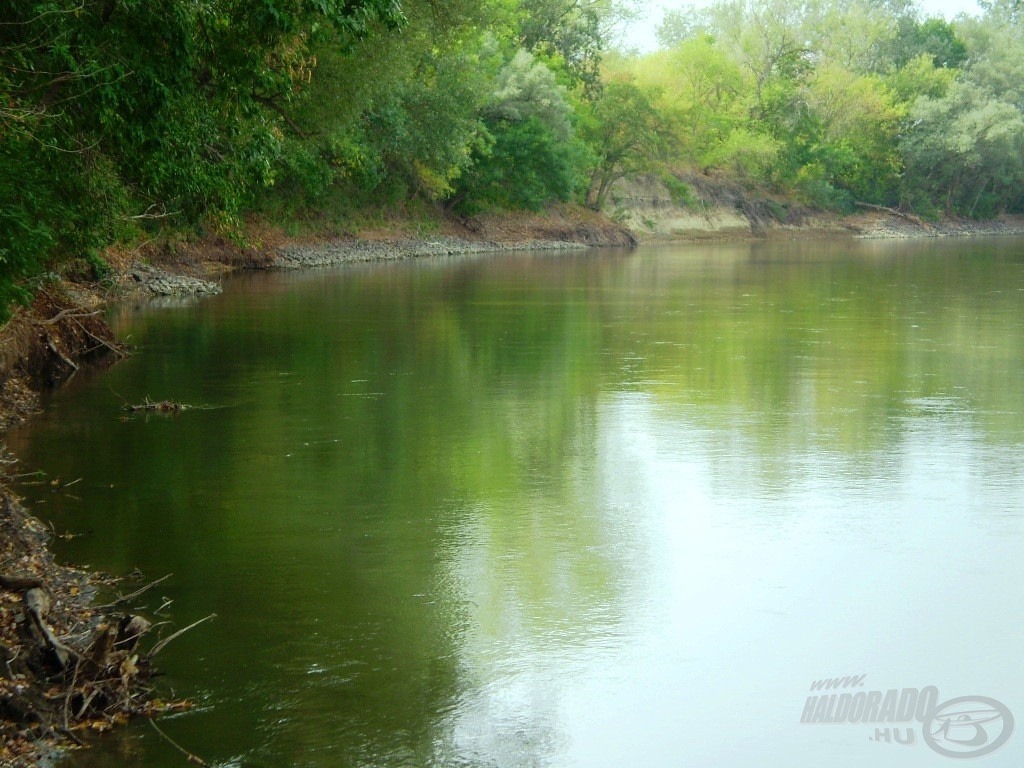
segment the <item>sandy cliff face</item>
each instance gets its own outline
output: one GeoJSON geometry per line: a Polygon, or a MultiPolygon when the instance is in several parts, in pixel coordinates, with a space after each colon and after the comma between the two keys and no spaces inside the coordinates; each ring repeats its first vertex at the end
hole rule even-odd
{"type": "Polygon", "coordinates": [[[611,207],[609,214],[629,227],[642,242],[684,238],[693,239],[747,236],[751,234],[750,221],[729,201],[724,203],[693,198],[685,201],[673,196],[668,186],[655,175],[643,175],[620,180],[613,187],[610,195],[611,207]]]}
{"type": "Polygon", "coordinates": [[[611,205],[607,213],[630,228],[641,242],[654,242],[670,240],[724,240],[766,236],[783,233],[787,236],[799,236],[803,234],[850,234],[851,228],[840,216],[812,211],[791,201],[766,195],[757,196],[735,183],[694,173],[677,177],[674,184],[675,194],[664,178],[651,174],[622,179],[613,187],[610,195],[611,205]]]}

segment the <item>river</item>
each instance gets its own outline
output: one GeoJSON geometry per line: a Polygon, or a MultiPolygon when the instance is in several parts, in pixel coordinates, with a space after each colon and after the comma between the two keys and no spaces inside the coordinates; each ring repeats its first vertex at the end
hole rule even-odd
{"type": "MultiPolygon", "coordinates": [[[[1024,239],[952,241],[838,241],[647,247],[632,251],[494,254],[235,277],[218,298],[121,307],[111,321],[138,353],[108,370],[84,373],[50,398],[45,413],[9,439],[26,466],[61,482],[21,488],[36,514],[76,538],[54,542],[60,558],[109,573],[174,574],[148,602],[180,627],[213,612],[218,617],[176,640],[162,655],[162,690],[197,702],[194,710],[159,723],[179,743],[216,766],[755,767],[956,765],[941,752],[981,754],[982,765],[1021,765],[1024,739],[1010,736],[1012,714],[1024,718],[1024,556],[1024,239]],[[952,707],[891,723],[884,704],[826,725],[860,693],[892,691],[952,707]],[[121,407],[150,397],[199,406],[176,415],[127,415],[121,407]],[[975,711],[990,713],[980,738],[975,711]],[[847,698],[820,705],[821,692],[847,698]]],[[[143,723],[105,738],[63,766],[181,766],[184,759],[143,723]]]]}

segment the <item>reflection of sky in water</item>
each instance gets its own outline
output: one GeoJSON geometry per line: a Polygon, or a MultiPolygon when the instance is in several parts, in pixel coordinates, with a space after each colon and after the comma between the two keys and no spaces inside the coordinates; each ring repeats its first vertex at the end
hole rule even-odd
{"type": "MultiPolygon", "coordinates": [[[[464,648],[470,670],[498,675],[480,680],[452,717],[457,754],[507,755],[498,765],[615,766],[634,764],[640,754],[647,765],[787,766],[820,762],[833,766],[934,765],[938,756],[918,741],[917,749],[870,742],[876,725],[801,726],[798,721],[812,680],[867,672],[866,691],[937,685],[943,700],[969,694],[993,696],[1024,713],[1024,673],[1013,661],[1022,639],[1022,625],[1012,614],[1024,591],[1021,524],[1024,495],[1019,452],[985,445],[973,431],[962,403],[953,398],[914,399],[918,413],[905,419],[903,437],[868,474],[849,456],[825,450],[778,456],[793,469],[784,488],[772,486],[759,475],[763,458],[737,425],[707,424],[699,410],[660,405],[647,396],[627,393],[608,397],[601,407],[595,511],[608,510],[632,543],[616,549],[636,573],[622,615],[581,623],[570,636],[542,623],[527,634],[507,625],[479,635],[464,648]]],[[[480,594],[481,584],[500,584],[472,538],[460,556],[467,594],[480,594]]],[[[520,622],[520,606],[511,600],[492,607],[501,616],[471,610],[473,627],[520,622]]],[[[1012,745],[989,760],[1012,757],[1012,745]]]]}

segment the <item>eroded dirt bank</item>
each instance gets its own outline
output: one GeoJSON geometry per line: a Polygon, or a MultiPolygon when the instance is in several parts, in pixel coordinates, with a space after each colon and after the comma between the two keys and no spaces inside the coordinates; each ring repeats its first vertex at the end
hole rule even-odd
{"type": "Polygon", "coordinates": [[[676,182],[682,182],[683,194],[657,175],[647,174],[623,179],[612,188],[611,199],[612,215],[631,228],[640,243],[741,241],[753,239],[785,240],[843,236],[859,238],[899,239],[1024,234],[1024,217],[1012,216],[984,222],[952,219],[930,222],[910,214],[861,204],[851,216],[811,209],[790,199],[765,192],[755,194],[738,183],[693,172],[678,175],[676,182]]]}

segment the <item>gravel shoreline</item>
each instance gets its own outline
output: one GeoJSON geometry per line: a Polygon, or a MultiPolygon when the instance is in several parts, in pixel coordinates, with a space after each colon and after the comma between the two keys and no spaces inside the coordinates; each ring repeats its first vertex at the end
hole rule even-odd
{"type": "Polygon", "coordinates": [[[920,224],[894,216],[888,216],[875,221],[863,231],[852,236],[856,239],[902,239],[1024,235],[1024,221],[1009,221],[997,220],[981,222],[950,220],[932,223],[924,222],[920,224]]]}
{"type": "Polygon", "coordinates": [[[167,272],[146,264],[137,264],[128,270],[124,278],[126,282],[134,282],[139,290],[154,296],[176,296],[213,295],[221,293],[222,289],[218,283],[195,277],[167,272]]]}
{"type": "Polygon", "coordinates": [[[390,241],[348,240],[306,245],[289,245],[279,248],[268,267],[279,269],[299,269],[330,266],[346,263],[389,261],[428,257],[494,253],[504,251],[540,251],[544,250],[579,251],[589,249],[588,245],[576,242],[545,240],[525,240],[517,242],[471,241],[453,237],[437,237],[423,240],[406,239],[390,241]]]}
{"type": "MultiPolygon", "coordinates": [[[[291,243],[267,249],[260,261],[227,269],[233,271],[250,269],[293,270],[330,267],[350,263],[386,262],[430,257],[485,254],[513,251],[583,251],[595,247],[625,247],[621,243],[605,242],[598,236],[594,242],[526,238],[512,241],[470,240],[455,236],[439,235],[423,238],[369,239],[352,238],[308,243],[291,243]]],[[[920,224],[892,215],[879,215],[867,221],[861,220],[841,230],[829,227],[811,227],[768,231],[768,237],[799,239],[809,236],[833,236],[857,239],[903,239],[1024,235],[1024,221],[948,221],[920,224]]],[[[213,295],[221,292],[221,284],[199,277],[144,264],[134,264],[125,274],[123,283],[150,297],[213,295]]],[[[665,242],[690,243],[707,241],[682,236],[665,242]]],[[[738,239],[756,241],[765,238],[752,232],[738,239]]]]}

